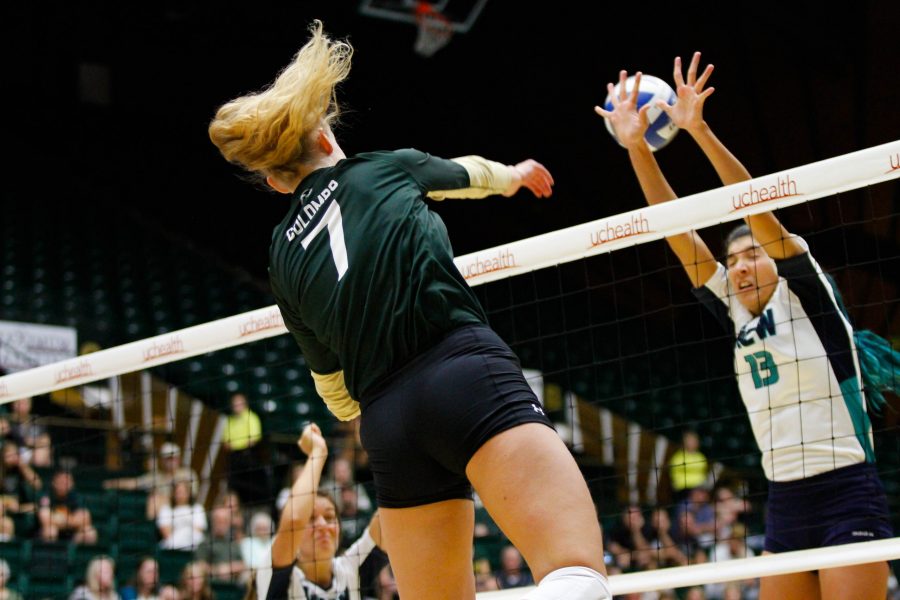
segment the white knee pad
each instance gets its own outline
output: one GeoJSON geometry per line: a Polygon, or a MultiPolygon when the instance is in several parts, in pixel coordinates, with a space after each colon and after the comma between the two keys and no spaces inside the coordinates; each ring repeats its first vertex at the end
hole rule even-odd
{"type": "Polygon", "coordinates": [[[606,577],[594,570],[587,567],[578,566],[558,569],[550,573],[541,580],[537,588],[521,599],[523,600],[608,600],[612,598],[606,577]]]}

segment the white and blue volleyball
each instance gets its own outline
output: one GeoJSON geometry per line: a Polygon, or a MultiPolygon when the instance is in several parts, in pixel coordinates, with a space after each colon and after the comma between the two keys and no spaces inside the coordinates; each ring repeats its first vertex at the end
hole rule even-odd
{"type": "MultiPolygon", "coordinates": [[[[649,147],[654,152],[667,145],[674,137],[679,129],[671,120],[668,114],[656,105],[658,100],[662,100],[671,106],[676,102],[676,93],[664,80],[650,75],[642,75],[637,101],[638,110],[644,105],[650,103],[647,114],[649,125],[645,138],[649,147]]],[[[630,93],[634,86],[635,77],[631,76],[626,79],[626,93],[630,93]]],[[[607,96],[604,105],[605,110],[612,111],[613,107],[610,96],[607,96]]],[[[609,120],[605,119],[607,131],[618,141],[609,120]]],[[[621,83],[615,85],[614,93],[618,95],[621,88],[621,83]]]]}

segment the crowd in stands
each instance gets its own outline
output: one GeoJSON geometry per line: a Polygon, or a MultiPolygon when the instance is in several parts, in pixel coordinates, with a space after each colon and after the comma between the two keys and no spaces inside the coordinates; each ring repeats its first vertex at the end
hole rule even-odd
{"type": "MultiPolygon", "coordinates": [[[[237,459],[226,471],[215,495],[206,506],[197,501],[199,475],[183,464],[181,449],[172,442],[161,443],[141,476],[107,478],[101,485],[111,495],[144,492],[147,501],[140,505],[140,516],[155,525],[155,535],[149,542],[145,556],[129,561],[101,541],[91,506],[80,492],[76,472],[55,460],[50,431],[33,416],[31,398],[11,403],[9,413],[0,415],[0,437],[3,443],[0,479],[0,544],[26,538],[33,543],[61,543],[97,549],[81,572],[69,572],[70,600],[241,599],[254,571],[265,567],[277,520],[303,463],[298,460],[283,466],[285,480],[273,487],[271,472],[259,469],[257,448],[264,434],[244,395],[236,394],[231,403],[232,413],[224,438],[229,453],[237,459]],[[174,551],[182,560],[177,570],[163,574],[162,555],[174,551]],[[236,485],[249,470],[254,485],[236,485]],[[119,573],[117,562],[125,560],[127,572],[119,573]]],[[[610,575],[754,556],[761,551],[759,536],[749,535],[748,517],[756,507],[744,498],[741,486],[716,483],[695,433],[687,432],[668,464],[672,503],[648,508],[630,503],[604,530],[606,561],[610,575]]],[[[355,429],[335,423],[331,436],[334,449],[320,488],[334,498],[339,513],[342,549],[358,538],[376,510],[372,487],[358,483],[370,479],[355,429]]],[[[476,494],[475,559],[473,564],[478,592],[525,586],[535,583],[521,555],[488,516],[476,494]]],[[[681,590],[628,596],[636,600],[662,600],[675,597],[717,600],[755,600],[759,591],[758,579],[681,590]]],[[[396,584],[385,553],[377,551],[362,565],[363,599],[390,600],[397,598],[396,584]]],[[[0,557],[0,599],[21,600],[11,565],[0,557]]]]}

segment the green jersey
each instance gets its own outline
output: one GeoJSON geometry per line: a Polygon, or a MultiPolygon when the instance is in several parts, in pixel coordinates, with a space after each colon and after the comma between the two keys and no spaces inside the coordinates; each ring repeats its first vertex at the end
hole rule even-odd
{"type": "Polygon", "coordinates": [[[437,214],[429,210],[423,199],[429,191],[462,189],[469,186],[469,174],[460,164],[409,149],[361,154],[340,161],[337,165],[312,172],[297,186],[288,215],[273,231],[269,270],[272,289],[288,330],[293,334],[310,369],[323,375],[342,370],[348,391],[357,400],[406,363],[441,340],[449,332],[466,324],[487,323],[482,307],[453,262],[452,250],[445,225],[437,214]]]}

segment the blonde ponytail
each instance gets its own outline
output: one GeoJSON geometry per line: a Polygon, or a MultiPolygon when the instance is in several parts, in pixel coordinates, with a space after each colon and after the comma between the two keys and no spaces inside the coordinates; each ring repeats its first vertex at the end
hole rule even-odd
{"type": "Polygon", "coordinates": [[[311,38],[298,52],[291,63],[282,71],[271,85],[260,92],[239,97],[221,106],[209,126],[209,136],[226,160],[258,174],[292,175],[308,155],[312,135],[320,127],[328,124],[340,113],[334,88],[349,75],[353,49],[347,42],[330,40],[324,33],[322,23],[316,19],[310,27],[311,38]]]}

